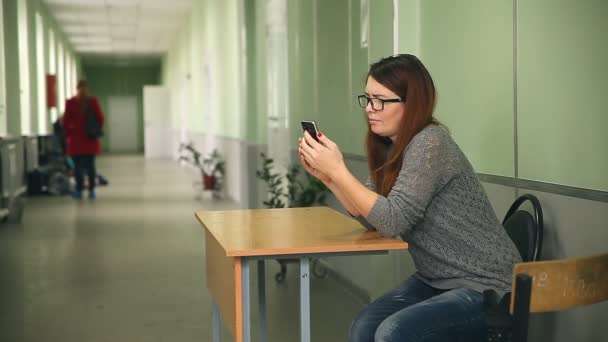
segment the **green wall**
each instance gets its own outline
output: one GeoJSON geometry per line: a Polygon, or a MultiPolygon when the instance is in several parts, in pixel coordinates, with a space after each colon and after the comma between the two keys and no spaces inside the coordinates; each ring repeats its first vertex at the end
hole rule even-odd
{"type": "Polygon", "coordinates": [[[247,71],[246,78],[246,83],[247,87],[246,94],[246,108],[245,119],[246,125],[245,136],[245,140],[253,144],[258,144],[262,143],[259,135],[259,119],[262,115],[258,110],[258,98],[257,94],[258,88],[256,83],[259,78],[257,68],[258,55],[263,48],[260,44],[256,44],[256,38],[259,31],[258,27],[259,19],[256,13],[256,6],[254,1],[249,0],[244,2],[245,8],[246,42],[247,55],[246,66],[247,71]]]}
{"type": "Polygon", "coordinates": [[[532,2],[520,1],[518,6],[518,122],[519,176],[526,179],[608,191],[608,113],[605,102],[608,74],[608,2],[601,0],[569,1],[538,0],[532,2]]]}
{"type": "Polygon", "coordinates": [[[488,2],[483,0],[469,0],[462,2],[448,2],[440,0],[421,1],[420,16],[421,25],[420,30],[420,57],[432,74],[438,94],[436,113],[437,118],[449,127],[455,139],[467,155],[477,172],[514,177],[514,138],[513,59],[513,19],[512,2],[505,0],[488,2]]]}
{"type": "MultiPolygon", "coordinates": [[[[393,54],[393,0],[370,0],[369,17],[369,62],[372,63],[382,58],[393,54]]],[[[357,6],[360,1],[353,1],[353,7],[357,6]]],[[[366,72],[367,68],[363,71],[366,72]]]]}
{"type": "Polygon", "coordinates": [[[289,91],[289,102],[290,108],[289,119],[290,135],[293,141],[299,139],[302,129],[299,121],[306,120],[312,120],[317,122],[319,128],[324,130],[326,128],[320,117],[318,102],[318,95],[314,87],[316,77],[315,72],[315,65],[318,63],[315,56],[315,5],[314,1],[290,1],[288,5],[288,52],[289,64],[288,68],[290,76],[289,91]]]}
{"type": "MultiPolygon", "coordinates": [[[[77,70],[81,70],[79,57],[75,54],[73,49],[54,19],[50,14],[45,4],[40,0],[27,0],[27,9],[28,45],[30,84],[29,92],[31,97],[30,104],[31,111],[30,116],[31,126],[29,130],[34,134],[40,133],[38,127],[38,82],[36,52],[37,47],[36,40],[36,13],[40,13],[43,22],[44,38],[45,74],[49,71],[48,67],[49,43],[48,38],[50,29],[55,33],[55,44],[61,44],[64,48],[65,52],[73,56],[77,65],[77,70]]],[[[24,0],[3,0],[2,4],[4,11],[4,28],[5,48],[6,78],[7,132],[12,135],[20,135],[25,128],[21,124],[20,91],[19,86],[21,77],[19,73],[20,65],[18,41],[19,37],[18,22],[18,2],[24,0]]],[[[50,115],[47,111],[47,123],[50,115]]],[[[56,63],[64,62],[56,59],[56,63]]]]}
{"type": "MultiPolygon", "coordinates": [[[[608,3],[600,0],[571,1],[560,0],[558,7],[548,0],[518,3],[516,14],[512,0],[501,0],[489,4],[481,0],[454,2],[442,0],[399,1],[399,51],[418,54],[435,79],[438,91],[437,117],[446,124],[478,172],[608,191],[608,154],[604,152],[608,139],[603,131],[608,125],[608,118],[601,103],[603,86],[608,70],[602,61],[608,50],[604,42],[607,25],[608,3]]],[[[245,141],[251,144],[266,144],[267,110],[265,28],[264,2],[245,0],[242,10],[237,0],[222,1],[204,0],[194,2],[190,17],[184,22],[173,47],[162,59],[162,82],[171,89],[171,126],[245,141]],[[245,18],[246,56],[240,48],[240,16],[245,18]],[[241,81],[247,84],[245,95],[241,95],[241,81]]],[[[348,153],[363,155],[363,137],[366,129],[362,110],[355,105],[355,96],[363,91],[365,74],[370,63],[393,53],[392,0],[369,1],[369,47],[360,46],[361,8],[358,0],[294,0],[288,2],[289,74],[290,134],[294,140],[299,136],[301,119],[315,119],[322,130],[348,153]]],[[[19,136],[22,131],[19,97],[18,0],[3,0],[5,34],[7,131],[19,136]]],[[[49,29],[55,33],[56,42],[72,55],[74,51],[41,0],[29,0],[28,5],[28,33],[32,132],[38,132],[35,12],[43,15],[45,68],[48,73],[49,29]]],[[[133,82],[115,73],[103,74],[104,67],[89,67],[89,76],[100,97],[136,92],[141,95],[141,84],[158,82],[158,70],[136,70],[133,82]],[[108,88],[106,84],[120,84],[119,88],[108,88]]],[[[143,127],[138,134],[141,148],[143,144],[143,127]]]]}
{"type": "Polygon", "coordinates": [[[30,94],[31,98],[30,105],[31,116],[30,121],[30,132],[34,133],[38,133],[38,120],[39,122],[38,107],[39,102],[38,93],[38,85],[37,62],[37,43],[36,36],[37,32],[36,21],[36,12],[40,4],[34,1],[26,1],[27,5],[28,36],[28,48],[29,74],[30,78],[29,82],[30,86],[30,94]]]}
{"type": "Polygon", "coordinates": [[[3,0],[4,30],[5,57],[6,73],[5,75],[6,93],[7,133],[14,135],[21,135],[21,116],[20,99],[19,76],[20,64],[18,50],[18,25],[17,4],[17,0],[3,0]]]}
{"type": "Polygon", "coordinates": [[[386,18],[392,19],[392,2],[386,0],[370,2],[369,17],[370,25],[368,47],[361,47],[361,11],[360,2],[355,0],[315,1],[289,1],[288,21],[289,25],[290,101],[289,125],[294,142],[301,134],[300,120],[313,120],[317,122],[319,129],[338,144],[345,153],[363,155],[364,151],[364,138],[367,127],[364,112],[356,103],[356,96],[364,92],[366,75],[370,61],[379,56],[385,56],[392,53],[392,22],[386,18]]]}
{"type": "MultiPolygon", "coordinates": [[[[254,82],[255,86],[255,102],[247,104],[250,109],[254,106],[257,116],[257,120],[249,120],[247,121],[257,122],[255,126],[249,128],[249,132],[248,136],[252,137],[249,143],[266,144],[267,140],[267,120],[268,116],[267,109],[267,88],[266,47],[267,47],[265,38],[266,34],[265,14],[264,6],[260,5],[260,2],[255,0],[246,0],[253,6],[253,15],[255,15],[255,40],[247,42],[250,47],[254,50],[248,51],[248,58],[254,58],[256,78],[254,82]]],[[[250,6],[246,7],[251,10],[250,6]]]]}
{"type": "MultiPolygon", "coordinates": [[[[608,155],[605,151],[608,141],[603,131],[608,125],[608,118],[600,104],[603,87],[608,71],[602,60],[608,50],[604,41],[608,26],[608,3],[598,0],[572,1],[560,0],[561,6],[553,6],[548,0],[518,3],[517,12],[513,0],[483,1],[399,0],[398,51],[417,54],[432,73],[438,92],[437,117],[447,125],[455,139],[479,173],[521,178],[608,191],[608,155]]],[[[369,1],[368,46],[361,46],[361,2],[356,0],[293,0],[288,2],[288,47],[289,69],[289,131],[294,142],[301,133],[300,121],[306,119],[318,121],[319,128],[340,145],[345,153],[363,155],[366,126],[363,111],[356,105],[355,96],[363,91],[369,64],[393,53],[393,2],[389,0],[369,1]]],[[[264,1],[245,0],[244,13],[240,13],[235,0],[219,3],[208,0],[195,3],[190,21],[184,25],[175,45],[163,60],[164,85],[177,90],[186,74],[192,75],[192,114],[185,121],[190,130],[239,139],[251,144],[266,144],[267,126],[267,110],[266,23],[264,1]],[[244,15],[247,41],[246,56],[240,53],[238,33],[239,15],[244,15]],[[205,89],[205,64],[211,67],[213,89],[205,89]],[[214,109],[201,101],[206,95],[221,100],[214,109]],[[233,98],[239,91],[240,78],[248,85],[242,100],[233,98]],[[199,120],[210,114],[215,124],[199,120]]],[[[180,126],[180,118],[174,114],[174,127],[180,126]]]]}
{"type": "Polygon", "coordinates": [[[605,80],[608,76],[608,68],[603,61],[608,51],[606,36],[608,29],[608,3],[599,0],[519,2],[515,13],[513,0],[494,1],[490,4],[481,0],[468,0],[456,2],[442,0],[400,1],[399,15],[401,22],[400,51],[417,53],[430,70],[439,93],[436,116],[449,127],[454,137],[478,172],[598,190],[608,191],[608,136],[604,133],[608,125],[608,116],[602,102],[605,80]]]}
{"type": "MultiPolygon", "coordinates": [[[[385,45],[373,43],[370,39],[373,39],[372,32],[369,32],[368,47],[362,46],[361,41],[361,8],[358,1],[350,0],[349,2],[350,10],[349,25],[350,23],[349,38],[350,43],[349,47],[350,53],[349,67],[348,102],[347,113],[348,117],[343,119],[345,130],[352,138],[347,144],[351,148],[345,151],[360,155],[364,155],[364,140],[367,130],[367,120],[365,112],[358,104],[356,100],[357,96],[365,92],[366,78],[370,62],[370,53],[377,53],[369,50],[377,46],[381,49],[385,48],[385,45]]],[[[374,11],[372,6],[370,9],[370,22],[376,22],[376,15],[379,11],[374,11]]],[[[392,32],[385,32],[386,35],[392,37],[392,32]]],[[[374,35],[379,34],[376,30],[374,35]]],[[[377,36],[376,39],[383,39],[377,36]]]]}
{"type": "MultiPolygon", "coordinates": [[[[348,7],[348,0],[330,1],[317,1],[313,30],[315,43],[313,60],[315,60],[314,75],[315,82],[310,86],[304,86],[314,91],[315,107],[311,106],[304,95],[301,102],[303,106],[301,109],[304,114],[313,110],[317,117],[318,128],[331,139],[340,145],[345,152],[352,152],[352,146],[356,146],[352,139],[357,137],[350,136],[350,132],[344,129],[343,123],[356,119],[348,112],[349,104],[348,79],[349,81],[348,54],[348,19],[349,13],[344,9],[348,7]]],[[[295,137],[302,136],[300,122],[291,117],[291,122],[296,131],[295,137]]],[[[303,89],[305,94],[309,89],[303,89]]],[[[307,74],[310,70],[303,70],[307,74]]]]}
{"type": "Polygon", "coordinates": [[[174,45],[163,58],[162,83],[171,90],[172,128],[179,130],[182,126],[193,132],[208,133],[229,138],[244,139],[246,135],[245,110],[240,109],[245,105],[245,99],[238,96],[241,79],[245,80],[245,73],[241,63],[243,59],[240,54],[239,15],[238,0],[223,1],[205,0],[194,2],[190,16],[180,29],[174,45]],[[207,83],[215,85],[212,89],[208,89],[207,83]],[[182,112],[188,113],[182,122],[182,112]]]}
{"type": "MultiPolygon", "coordinates": [[[[265,12],[264,2],[246,0],[241,14],[236,1],[231,0],[219,3],[214,1],[195,2],[189,23],[183,24],[175,44],[163,58],[163,83],[171,89],[180,89],[187,74],[191,75],[192,115],[186,118],[185,124],[192,132],[202,132],[243,140],[253,144],[265,144],[267,132],[267,86],[265,12]],[[238,15],[244,15],[247,43],[247,58],[239,54],[238,15]],[[210,94],[205,94],[205,64],[211,67],[211,82],[216,85],[210,94]],[[238,91],[241,78],[245,79],[247,89],[243,100],[233,97],[238,91]],[[202,103],[200,94],[215,97],[215,109],[208,103],[202,103]],[[215,111],[212,125],[207,121],[199,121],[210,111],[215,111]],[[246,109],[239,113],[240,107],[246,109]]],[[[355,103],[355,96],[363,91],[365,74],[369,63],[368,49],[359,46],[359,2],[354,0],[319,1],[295,0],[288,2],[289,67],[290,77],[289,87],[290,119],[288,123],[294,141],[301,133],[300,120],[305,119],[316,120],[323,131],[345,147],[345,152],[363,154],[363,137],[366,127],[363,112],[355,103]],[[350,16],[346,9],[351,9],[355,16],[350,16]]],[[[391,1],[372,1],[370,22],[379,23],[377,28],[369,33],[375,37],[371,45],[377,56],[391,52],[392,37],[387,44],[381,39],[391,34],[392,26],[387,27],[385,18],[391,1]]],[[[172,91],[173,129],[179,128],[179,91],[172,91]]]]}
{"type": "MultiPolygon", "coordinates": [[[[138,100],[137,118],[138,126],[137,138],[138,144],[138,151],[143,152],[144,148],[144,135],[143,100],[143,85],[156,85],[160,84],[160,62],[150,65],[119,66],[108,64],[99,61],[95,64],[89,64],[85,63],[83,67],[85,76],[89,84],[91,94],[98,97],[105,115],[109,118],[108,107],[109,96],[136,96],[138,100]]],[[[106,125],[104,137],[102,139],[104,150],[108,150],[109,144],[109,129],[106,125]]],[[[131,61],[130,64],[137,63],[137,61],[131,61]]]]}

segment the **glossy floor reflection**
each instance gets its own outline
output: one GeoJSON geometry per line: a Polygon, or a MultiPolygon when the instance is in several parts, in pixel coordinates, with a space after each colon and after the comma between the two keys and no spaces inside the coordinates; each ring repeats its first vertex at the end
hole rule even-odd
{"type": "MultiPolygon", "coordinates": [[[[88,342],[107,341],[211,341],[210,298],[205,286],[203,234],[193,215],[194,211],[202,209],[237,209],[237,204],[227,201],[195,200],[192,186],[193,174],[170,161],[146,161],[141,157],[116,156],[101,158],[98,162],[99,171],[110,179],[110,186],[98,189],[98,198],[94,203],[84,199],[80,204],[70,198],[36,197],[28,199],[22,224],[0,226],[0,342],[36,341],[88,342]]],[[[312,297],[312,341],[346,341],[350,321],[363,306],[332,279],[311,279],[312,297]]],[[[276,284],[273,278],[279,264],[267,261],[268,341],[298,341],[299,332],[297,267],[291,265],[285,284],[276,284]]],[[[256,317],[254,316],[252,336],[257,340],[256,317]]],[[[222,341],[232,341],[231,337],[224,331],[222,341]]],[[[258,293],[255,282],[251,293],[258,293]]],[[[258,308],[253,302],[252,312],[258,308]]]]}

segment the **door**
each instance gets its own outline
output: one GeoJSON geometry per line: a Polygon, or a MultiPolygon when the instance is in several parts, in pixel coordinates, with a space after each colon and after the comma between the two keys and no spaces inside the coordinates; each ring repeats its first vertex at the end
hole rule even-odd
{"type": "Polygon", "coordinates": [[[113,153],[138,153],[137,142],[138,133],[137,120],[137,97],[133,96],[110,96],[108,103],[108,128],[109,150],[113,153]]]}
{"type": "Polygon", "coordinates": [[[159,86],[145,86],[143,91],[144,97],[144,150],[145,158],[151,159],[166,158],[170,158],[170,151],[168,151],[168,131],[169,127],[167,117],[169,114],[169,93],[167,88],[159,86]]]}

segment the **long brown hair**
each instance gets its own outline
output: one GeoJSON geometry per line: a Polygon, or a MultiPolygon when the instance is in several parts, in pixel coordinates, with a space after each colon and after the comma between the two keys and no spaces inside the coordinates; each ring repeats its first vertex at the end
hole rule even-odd
{"type": "Polygon", "coordinates": [[[428,71],[422,63],[416,56],[408,54],[402,54],[394,56],[386,57],[371,65],[366,81],[370,76],[405,101],[405,112],[400,123],[399,132],[394,143],[387,137],[380,136],[372,132],[368,122],[368,130],[366,140],[366,148],[370,175],[378,193],[384,196],[388,194],[395,183],[402,166],[404,151],[415,135],[430,124],[440,124],[433,117],[436,100],[436,92],[433,81],[428,71]],[[389,155],[391,143],[393,147],[389,155]]]}

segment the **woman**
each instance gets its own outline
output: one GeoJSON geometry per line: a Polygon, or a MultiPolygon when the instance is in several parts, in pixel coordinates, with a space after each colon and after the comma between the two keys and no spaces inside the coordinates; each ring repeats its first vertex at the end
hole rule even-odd
{"type": "Polygon", "coordinates": [[[99,127],[103,127],[104,121],[104,116],[98,101],[96,97],[89,96],[88,91],[88,86],[86,81],[80,80],[77,85],[77,95],[67,100],[66,99],[65,114],[63,118],[63,126],[65,133],[67,148],[67,154],[74,160],[75,166],[76,191],[72,196],[77,199],[82,199],[82,193],[84,189],[84,173],[87,172],[89,183],[89,199],[96,199],[95,189],[96,177],[95,156],[101,152],[101,147],[98,137],[91,138],[87,133],[87,115],[94,115],[99,127]]]}
{"type": "Polygon", "coordinates": [[[299,144],[301,162],[309,173],[323,181],[350,213],[369,229],[375,229],[387,237],[399,237],[407,241],[417,272],[400,286],[377,299],[360,313],[351,326],[349,341],[354,342],[391,341],[478,341],[483,338],[482,307],[482,291],[491,289],[504,293],[510,289],[512,266],[521,260],[516,248],[499,222],[471,165],[445,129],[432,117],[437,96],[430,74],[416,56],[404,54],[385,58],[372,65],[368,74],[365,94],[358,97],[359,103],[365,110],[369,122],[366,143],[370,180],[366,186],[360,183],[347,169],[338,146],[320,132],[317,143],[306,131],[299,144]]]}

